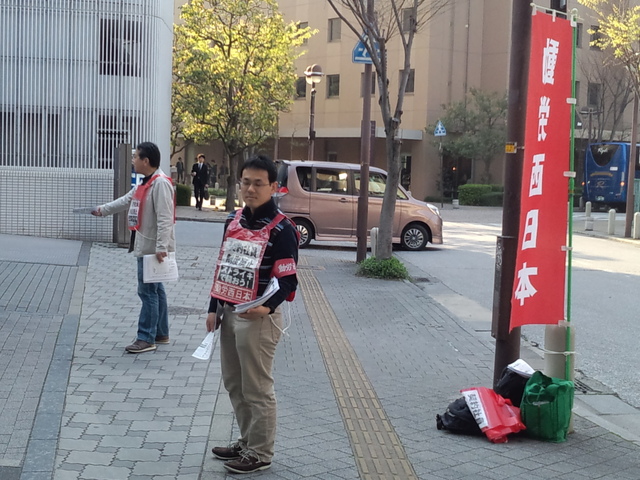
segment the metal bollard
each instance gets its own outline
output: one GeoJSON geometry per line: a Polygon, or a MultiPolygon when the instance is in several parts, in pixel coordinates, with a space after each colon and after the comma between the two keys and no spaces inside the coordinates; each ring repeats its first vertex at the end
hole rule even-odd
{"type": "Polygon", "coordinates": [[[594,225],[594,219],[591,217],[587,217],[585,221],[585,231],[593,231],[594,225]]]}
{"type": "Polygon", "coordinates": [[[370,233],[371,253],[372,257],[376,257],[377,251],[378,235],[378,231],[379,231],[378,227],[372,227],[370,231],[370,233]]]}
{"type": "Polygon", "coordinates": [[[640,237],[640,212],[635,212],[634,214],[633,221],[632,238],[635,239],[639,239],[640,237]]]}
{"type": "Polygon", "coordinates": [[[594,220],[591,216],[592,206],[592,204],[589,200],[585,205],[585,231],[593,231],[594,224],[594,220]]]}
{"type": "Polygon", "coordinates": [[[614,235],[615,233],[615,224],[616,210],[614,209],[610,209],[608,213],[608,234],[610,235],[614,235]]]}

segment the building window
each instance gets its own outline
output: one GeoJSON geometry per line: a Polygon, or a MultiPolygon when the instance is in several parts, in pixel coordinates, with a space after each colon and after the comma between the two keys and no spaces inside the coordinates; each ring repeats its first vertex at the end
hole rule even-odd
{"type": "Polygon", "coordinates": [[[583,24],[581,23],[577,23],[576,26],[576,48],[582,48],[582,40],[583,24]]]}
{"type": "Polygon", "coordinates": [[[413,8],[405,8],[403,9],[402,10],[402,31],[406,33],[410,32],[411,27],[412,23],[412,18],[413,8]]]}
{"type": "MultiPolygon", "coordinates": [[[[415,85],[415,71],[414,69],[410,69],[409,75],[407,81],[406,87],[405,89],[405,93],[414,93],[415,85]]],[[[401,70],[399,73],[399,77],[401,80],[403,71],[401,70]]]]}
{"type": "Polygon", "coordinates": [[[602,84],[589,82],[588,87],[587,94],[587,98],[588,106],[593,108],[597,108],[601,103],[602,89],[602,84]]]}
{"type": "Polygon", "coordinates": [[[327,75],[327,98],[335,98],[339,97],[340,89],[340,75],[327,75]]]}
{"type": "Polygon", "coordinates": [[[141,33],[141,26],[139,22],[101,19],[100,24],[100,75],[107,75],[132,76],[141,76],[141,59],[143,54],[142,50],[141,33]]]}
{"type": "Polygon", "coordinates": [[[328,41],[331,42],[339,41],[341,37],[341,18],[333,18],[328,20],[328,41]]]}
{"type": "Polygon", "coordinates": [[[593,42],[600,40],[602,36],[600,32],[599,31],[599,26],[596,26],[592,25],[591,27],[590,42],[590,49],[593,50],[601,50],[600,46],[594,45],[593,46],[593,42]]]}
{"type": "Polygon", "coordinates": [[[575,81],[575,93],[576,105],[580,105],[580,100],[579,102],[580,96],[580,81],[575,81]]]}
{"type": "Polygon", "coordinates": [[[306,85],[307,85],[305,77],[299,77],[296,82],[296,98],[299,99],[306,98],[306,85]]]}
{"type": "MultiPolygon", "coordinates": [[[[375,72],[372,72],[371,77],[371,89],[370,93],[371,95],[375,95],[375,91],[376,77],[375,72]]],[[[365,81],[364,73],[361,73],[360,96],[363,97],[364,95],[364,79],[365,81]]]]}
{"type": "Polygon", "coordinates": [[[551,8],[554,10],[567,13],[567,1],[565,0],[551,0],[551,8]]]}
{"type": "MultiPolygon", "coordinates": [[[[300,29],[300,30],[308,28],[308,22],[298,22],[298,29],[300,29]]],[[[302,43],[304,45],[308,44],[308,38],[306,39],[304,39],[302,43]]]]}

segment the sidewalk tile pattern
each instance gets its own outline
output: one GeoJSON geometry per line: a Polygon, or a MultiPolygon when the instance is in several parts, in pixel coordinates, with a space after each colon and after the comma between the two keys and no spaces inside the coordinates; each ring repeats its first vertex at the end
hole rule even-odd
{"type": "Polygon", "coordinates": [[[155,352],[134,355],[124,352],[124,346],[135,338],[140,304],[138,299],[135,260],[133,256],[108,244],[95,244],[92,249],[85,289],[81,316],[67,393],[67,403],[64,410],[54,478],[102,479],[107,478],[188,478],[198,473],[202,465],[217,391],[216,384],[205,382],[210,363],[194,359],[191,355],[206,333],[203,320],[206,310],[207,286],[213,267],[214,255],[200,256],[198,248],[184,249],[177,254],[182,278],[180,282],[166,284],[168,300],[174,311],[184,306],[189,314],[170,316],[170,345],[160,345],[155,352]],[[81,450],[76,447],[81,444],[86,446],[81,450]]]}
{"type": "MultiPolygon", "coordinates": [[[[160,345],[155,353],[127,355],[122,348],[134,338],[140,304],[136,294],[135,259],[123,249],[97,243],[92,246],[86,277],[74,291],[82,293],[82,304],[69,291],[82,270],[72,266],[66,277],[55,269],[38,270],[64,284],[60,305],[27,302],[19,289],[0,289],[4,310],[0,310],[0,375],[0,449],[0,479],[198,480],[232,478],[210,454],[211,446],[231,443],[238,434],[228,396],[221,385],[218,352],[206,363],[190,357],[205,335],[204,320],[217,248],[184,247],[177,252],[181,280],[166,284],[171,316],[171,345],[160,345]],[[37,355],[20,355],[17,345],[27,340],[37,355]],[[13,427],[2,431],[6,419],[13,427]],[[20,381],[29,374],[29,383],[20,381]]],[[[260,474],[260,479],[361,479],[356,455],[366,444],[365,428],[350,435],[342,415],[341,400],[332,383],[332,376],[348,373],[369,384],[377,407],[399,439],[398,454],[407,458],[418,479],[637,479],[640,468],[639,447],[576,415],[574,432],[564,444],[549,444],[514,435],[507,444],[493,445],[483,438],[459,436],[435,430],[435,413],[442,413],[461,388],[492,383],[493,345],[489,338],[479,335],[409,282],[389,282],[356,277],[354,261],[341,261],[328,250],[319,255],[302,255],[301,274],[318,282],[303,282],[297,300],[282,307],[291,325],[278,347],[274,369],[279,419],[273,468],[260,474]],[[341,372],[323,357],[323,341],[314,330],[312,321],[322,322],[324,316],[340,323],[331,331],[357,361],[351,372],[341,372]],[[316,307],[309,312],[304,302],[311,294],[316,296],[316,307]]],[[[6,274],[18,278],[35,266],[12,261],[0,262],[0,285],[6,274]]],[[[31,288],[37,297],[38,288],[53,288],[50,281],[31,288]]],[[[362,424],[353,421],[354,432],[362,424]]]]}

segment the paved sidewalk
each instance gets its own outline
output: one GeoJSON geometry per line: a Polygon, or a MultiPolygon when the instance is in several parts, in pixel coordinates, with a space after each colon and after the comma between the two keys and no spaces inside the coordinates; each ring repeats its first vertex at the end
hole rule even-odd
{"type": "MultiPolygon", "coordinates": [[[[127,251],[108,244],[0,236],[0,430],[0,479],[90,479],[111,480],[174,479],[195,480],[232,478],[208,452],[213,445],[233,441],[237,432],[228,398],[221,384],[217,351],[208,363],[190,357],[204,336],[204,317],[217,248],[188,246],[177,250],[181,281],[166,284],[170,309],[171,345],[160,345],[156,352],[137,355],[124,354],[123,347],[134,337],[139,309],[135,280],[135,263],[127,251]]],[[[458,436],[435,430],[435,417],[467,386],[490,386],[493,366],[493,342],[486,336],[480,335],[410,282],[392,282],[354,277],[353,250],[313,248],[301,251],[299,295],[286,309],[293,323],[277,351],[275,371],[279,411],[276,455],[272,469],[247,478],[280,479],[510,479],[637,479],[640,468],[640,442],[604,418],[603,411],[638,417],[634,408],[578,395],[574,432],[565,444],[549,444],[514,435],[507,444],[493,445],[483,438],[458,436]]],[[[225,213],[179,206],[178,219],[224,222],[225,213]]],[[[499,209],[445,210],[445,221],[465,221],[465,215],[483,215],[500,220],[499,209]]]]}

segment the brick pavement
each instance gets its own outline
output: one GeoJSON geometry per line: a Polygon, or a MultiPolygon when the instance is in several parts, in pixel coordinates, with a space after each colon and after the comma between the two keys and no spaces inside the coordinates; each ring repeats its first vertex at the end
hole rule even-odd
{"type": "MultiPolygon", "coordinates": [[[[277,351],[275,370],[279,415],[276,455],[272,469],[260,474],[260,479],[344,479],[375,478],[375,469],[366,473],[357,459],[364,445],[345,428],[345,416],[363,414],[357,405],[347,411],[336,398],[332,376],[342,368],[356,368],[355,378],[365,379],[401,448],[418,479],[524,478],[531,479],[637,478],[640,467],[640,447],[579,416],[568,442],[556,445],[514,436],[508,444],[494,445],[482,438],[469,438],[436,431],[434,417],[466,387],[491,384],[493,356],[492,340],[475,332],[414,285],[407,282],[388,282],[354,277],[353,251],[313,249],[303,253],[304,275],[317,280],[320,287],[304,287],[288,311],[293,323],[277,351]],[[329,359],[323,344],[333,335],[349,345],[357,360],[356,367],[335,358],[329,359]],[[312,322],[322,322],[322,308],[331,309],[339,325],[331,327],[322,340],[312,322]],[[316,297],[316,320],[311,319],[309,300],[316,297]]],[[[34,397],[40,386],[41,403],[34,415],[28,415],[7,434],[0,430],[0,446],[14,434],[30,441],[10,456],[0,451],[0,478],[95,479],[207,479],[230,478],[208,452],[212,445],[229,442],[238,434],[228,399],[220,383],[219,361],[215,352],[210,362],[197,361],[190,356],[204,336],[203,322],[216,248],[179,248],[180,282],[167,285],[171,319],[171,345],[159,346],[155,353],[125,355],[123,348],[135,335],[139,301],[135,292],[135,261],[125,251],[106,244],[93,244],[88,263],[73,266],[81,279],[74,283],[74,295],[68,296],[69,312],[58,306],[56,313],[12,312],[10,322],[6,303],[0,328],[12,330],[6,339],[19,340],[36,314],[57,335],[56,327],[62,332],[39,361],[53,363],[46,377],[36,378],[37,367],[21,401],[34,397]]],[[[36,351],[46,345],[47,335],[32,339],[29,349],[36,351]]],[[[9,375],[6,351],[3,344],[0,371],[9,375]]],[[[12,385],[18,397],[25,388],[14,374],[12,385]]],[[[0,283],[8,270],[0,261],[0,283]]],[[[0,395],[7,395],[6,382],[0,382],[0,395]]],[[[5,404],[17,410],[13,401],[5,404]]]]}

